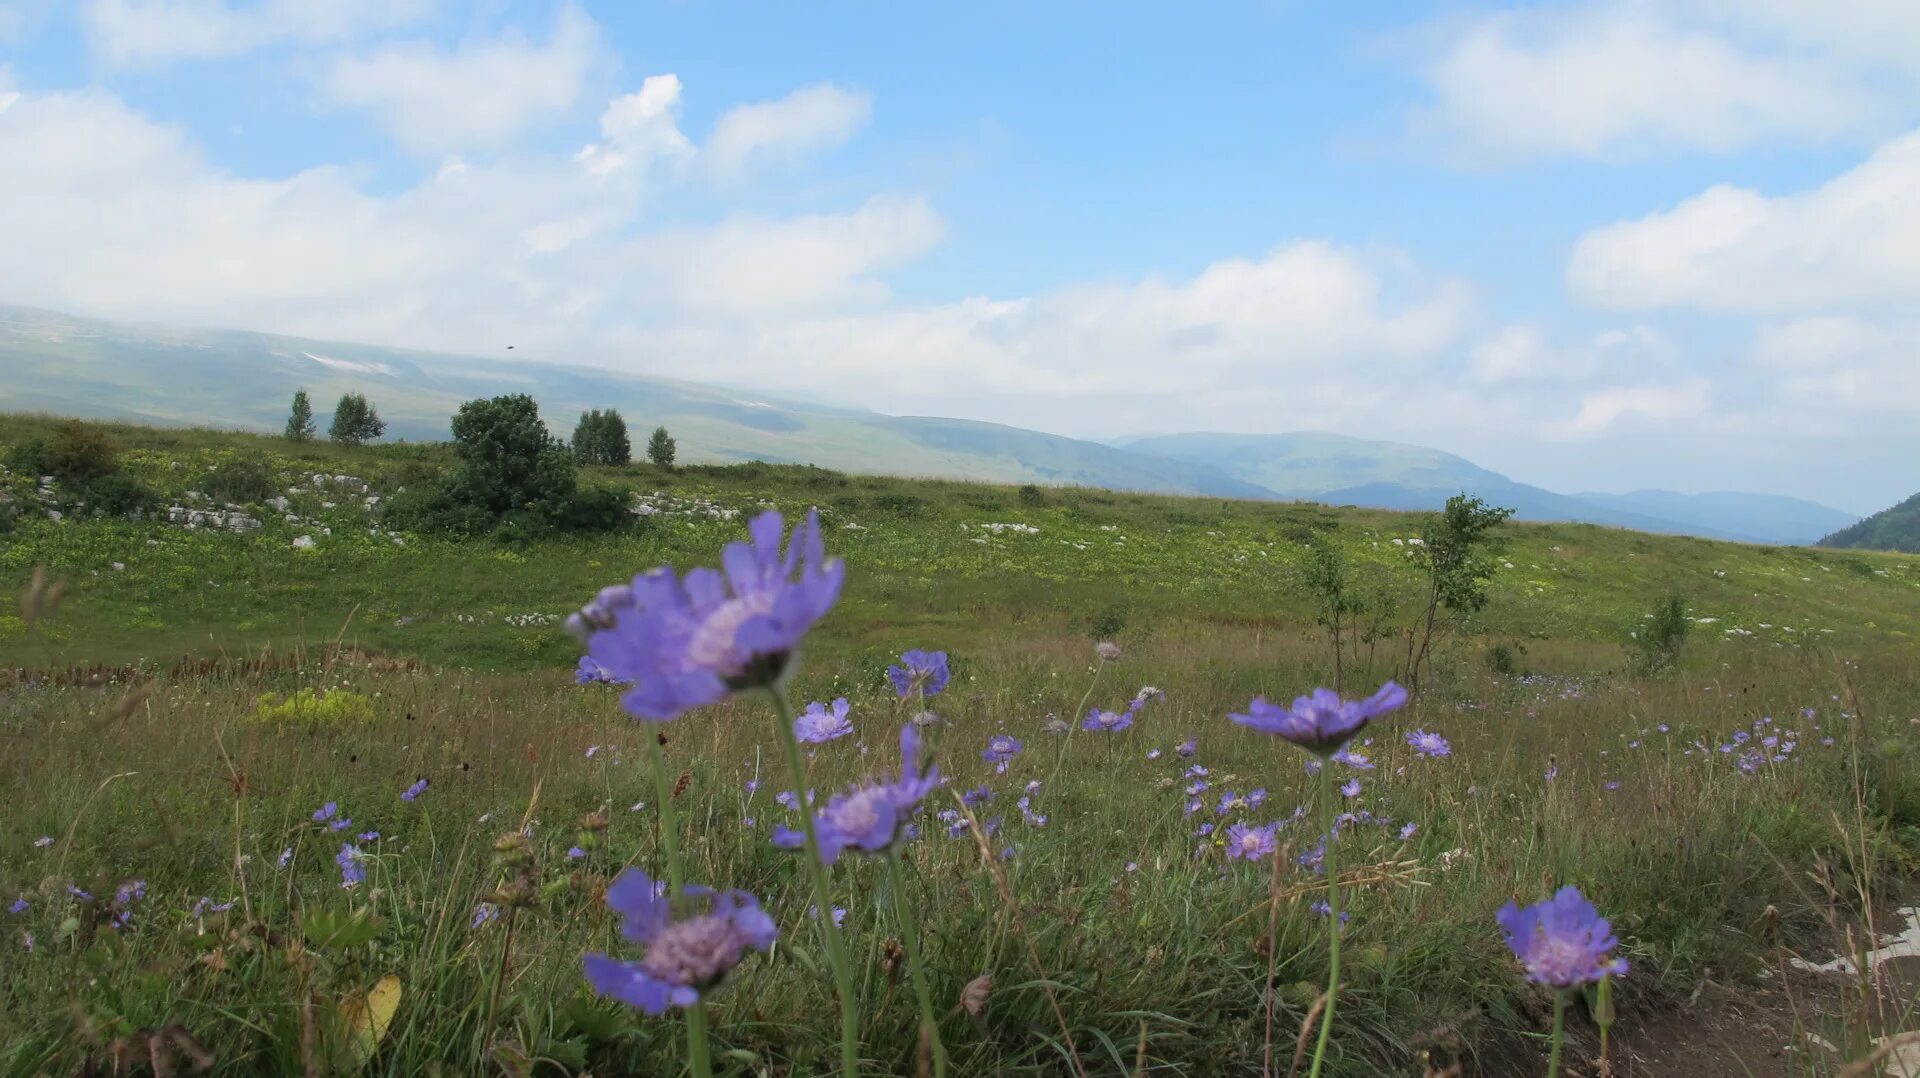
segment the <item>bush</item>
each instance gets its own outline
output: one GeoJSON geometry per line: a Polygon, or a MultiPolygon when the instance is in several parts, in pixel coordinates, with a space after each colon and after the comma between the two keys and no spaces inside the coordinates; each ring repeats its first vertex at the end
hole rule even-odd
{"type": "Polygon", "coordinates": [[[70,420],[58,425],[47,451],[45,465],[47,472],[66,482],[78,485],[113,474],[118,470],[118,446],[107,432],[96,425],[70,420]]]}
{"type": "Polygon", "coordinates": [[[301,689],[284,698],[272,693],[265,694],[258,699],[252,720],[264,725],[277,726],[295,726],[310,729],[337,728],[371,723],[376,716],[370,698],[347,690],[335,690],[322,694],[310,689],[301,689]]]}
{"type": "Polygon", "coordinates": [[[207,493],[216,500],[233,503],[262,503],[274,497],[278,490],[273,473],[264,457],[253,456],[224,461],[208,474],[205,485],[207,493]]]}
{"type": "Polygon", "coordinates": [[[121,473],[116,473],[94,479],[79,489],[87,508],[97,513],[112,516],[127,516],[151,512],[159,508],[160,498],[154,490],[134,477],[121,473]]]}
{"type": "Polygon", "coordinates": [[[44,439],[35,437],[13,444],[9,450],[6,463],[10,471],[35,478],[47,474],[51,460],[50,447],[44,439]]]}
{"type": "Polygon", "coordinates": [[[468,537],[486,534],[496,526],[498,519],[480,507],[456,500],[443,483],[415,485],[385,501],[383,520],[387,527],[400,530],[468,537]]]}
{"type": "Polygon", "coordinates": [[[1091,635],[1100,640],[1110,640],[1118,636],[1127,624],[1129,611],[1124,603],[1112,603],[1094,614],[1090,624],[1091,635]]]}
{"type": "Polygon", "coordinates": [[[1660,602],[1633,637],[1642,665],[1649,670],[1662,670],[1672,667],[1678,660],[1690,628],[1682,598],[1677,595],[1669,595],[1660,602]]]}
{"type": "Polygon", "coordinates": [[[1021,486],[1018,490],[1018,498],[1023,505],[1034,507],[1044,506],[1046,502],[1045,492],[1039,486],[1030,483],[1021,486]]]}
{"type": "Polygon", "coordinates": [[[517,394],[467,401],[451,420],[459,466],[448,487],[455,500],[478,507],[497,517],[535,506],[561,507],[572,498],[577,480],[573,455],[550,434],[539,416],[537,405],[529,395],[517,394]]]}
{"type": "Polygon", "coordinates": [[[1504,677],[1513,676],[1518,670],[1517,654],[1515,646],[1505,643],[1495,643],[1488,648],[1485,657],[1487,667],[1494,674],[1504,677]]]}

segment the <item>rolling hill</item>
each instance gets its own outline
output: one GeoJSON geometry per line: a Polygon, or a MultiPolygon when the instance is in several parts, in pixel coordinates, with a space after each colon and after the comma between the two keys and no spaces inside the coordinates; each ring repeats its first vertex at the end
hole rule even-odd
{"type": "Polygon", "coordinates": [[[1920,553],[1920,493],[1822,539],[1819,545],[1836,548],[1867,549],[1920,553]]]}

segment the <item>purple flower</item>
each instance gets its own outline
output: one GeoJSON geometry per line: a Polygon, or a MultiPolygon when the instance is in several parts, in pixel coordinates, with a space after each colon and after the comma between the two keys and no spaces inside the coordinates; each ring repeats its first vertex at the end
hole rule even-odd
{"type": "Polygon", "coordinates": [[[476,904],[470,923],[470,930],[477,930],[498,917],[498,907],[491,903],[483,903],[476,904]]]}
{"type": "Polygon", "coordinates": [[[597,684],[626,684],[625,680],[618,677],[590,655],[583,655],[577,664],[576,673],[576,684],[580,685],[597,684]]]}
{"type": "Polygon", "coordinates": [[[1197,748],[1197,743],[1195,739],[1191,738],[1176,747],[1175,751],[1177,755],[1183,758],[1190,758],[1195,755],[1197,748]]]}
{"type": "Polygon", "coordinates": [[[1359,779],[1352,779],[1340,787],[1340,791],[1346,798],[1353,798],[1359,796],[1362,791],[1362,785],[1359,779]]]}
{"type": "Polygon", "coordinates": [[[937,695],[946,687],[950,678],[947,655],[944,651],[927,651],[916,649],[903,652],[900,664],[888,666],[887,675],[898,696],[905,698],[917,689],[924,698],[937,695]]]}
{"type": "Polygon", "coordinates": [[[817,701],[809,703],[804,713],[794,720],[794,730],[797,740],[808,743],[824,743],[853,733],[853,727],[848,718],[849,704],[846,698],[842,697],[833,701],[830,713],[827,706],[817,701]]]}
{"type": "Polygon", "coordinates": [[[1416,729],[1405,734],[1407,744],[1420,754],[1435,758],[1450,756],[1450,744],[1444,736],[1421,729],[1416,729]]]}
{"type": "Polygon", "coordinates": [[[44,835],[33,842],[34,848],[45,848],[50,846],[55,842],[51,835],[44,835]]]}
{"type": "MultiPolygon", "coordinates": [[[[1310,904],[1310,909],[1315,913],[1324,918],[1330,915],[1331,908],[1328,902],[1323,899],[1310,904]]],[[[1348,911],[1342,911],[1340,915],[1340,923],[1343,927],[1350,922],[1352,914],[1348,911]]]]}
{"type": "Polygon", "coordinates": [[[337,813],[338,807],[336,802],[329,801],[312,814],[312,821],[319,823],[325,823],[333,819],[337,813]]]}
{"type": "Polygon", "coordinates": [[[588,632],[588,655],[614,676],[633,685],[620,699],[630,714],[647,721],[667,721],[687,710],[717,702],[732,692],[770,684],[784,669],[803,636],[837,601],[845,573],[841,561],[827,558],[814,512],[794,532],[782,555],[782,517],[771,509],[751,521],[750,542],[729,543],[722,555],[723,571],[703,567],[690,570],[682,581],[666,566],[634,578],[630,585],[605,589],[569,623],[588,632]]]}
{"type": "Polygon", "coordinates": [[[1115,731],[1125,729],[1132,725],[1135,713],[1130,710],[1119,712],[1108,712],[1097,708],[1092,709],[1081,725],[1082,730],[1097,731],[1115,731]]]}
{"type": "Polygon", "coordinates": [[[1317,755],[1328,756],[1340,749],[1374,718],[1401,707],[1407,700],[1406,690],[1390,680],[1370,698],[1355,701],[1345,700],[1330,690],[1316,688],[1312,694],[1296,698],[1290,709],[1283,709],[1258,696],[1252,700],[1247,713],[1234,713],[1229,716],[1235,722],[1266,733],[1275,734],[1317,755]]]}
{"type": "MultiPolygon", "coordinates": [[[[919,766],[920,736],[910,722],[901,730],[902,770],[898,780],[875,782],[834,797],[815,816],[821,862],[831,866],[845,849],[851,848],[870,853],[883,852],[905,835],[909,820],[927,794],[939,784],[938,768],[921,771],[919,766]]],[[[785,850],[805,847],[804,834],[780,825],[773,836],[775,845],[785,850]]]]}
{"type": "MultiPolygon", "coordinates": [[[[833,906],[832,911],[832,920],[836,927],[843,924],[848,912],[845,907],[833,906]]],[[[817,920],[820,916],[818,904],[816,904],[809,907],[809,916],[817,920]]]]}
{"type": "Polygon", "coordinates": [[[9,912],[16,915],[24,912],[28,909],[30,904],[23,897],[19,897],[9,906],[9,912]]]}
{"type": "Polygon", "coordinates": [[[421,777],[401,793],[401,799],[406,802],[413,802],[428,789],[429,783],[427,778],[421,777]]]}
{"type": "Polygon", "coordinates": [[[352,820],[344,817],[332,820],[328,825],[329,831],[337,833],[349,829],[352,825],[352,820]]]}
{"type": "Polygon", "coordinates": [[[572,846],[566,852],[566,857],[570,860],[577,860],[584,859],[587,855],[586,851],[578,846],[572,846]]]}
{"type": "Polygon", "coordinates": [[[1574,886],[1565,886],[1549,899],[1521,909],[1511,900],[1496,915],[1507,942],[1534,981],[1560,990],[1598,981],[1611,974],[1624,974],[1628,968],[1625,960],[1608,956],[1618,943],[1608,923],[1574,886]]]}
{"type": "Polygon", "coordinates": [[[981,755],[984,762],[996,764],[996,773],[1003,773],[1007,770],[1009,762],[1018,756],[1023,751],[1023,743],[1009,735],[1003,733],[992,736],[981,755]]]}
{"type": "Polygon", "coordinates": [[[1226,856],[1230,859],[1242,859],[1252,861],[1263,860],[1273,855],[1277,848],[1275,840],[1278,824],[1270,824],[1263,827],[1240,823],[1228,828],[1226,836],[1226,856]]]}
{"type": "Polygon", "coordinates": [[[1399,837],[1402,842],[1407,841],[1413,838],[1419,829],[1417,823],[1409,822],[1399,831],[1399,837]]]}
{"type": "Polygon", "coordinates": [[[277,860],[277,868],[283,870],[288,866],[293,858],[294,852],[293,848],[289,846],[283,849],[277,860]]]}
{"type": "Polygon", "coordinates": [[[364,842],[371,842],[379,840],[381,836],[378,831],[367,831],[357,835],[358,841],[364,842]]]}
{"type": "Polygon", "coordinates": [[[645,956],[638,962],[623,962],[597,953],[584,956],[584,975],[597,992],[658,1016],[672,1006],[693,1006],[745,957],[747,950],[768,951],[777,936],[777,928],[752,895],[739,891],[718,892],[706,887],[683,887],[682,896],[704,902],[706,911],[675,921],[670,901],[658,892],[652,880],[642,871],[631,867],[621,872],[607,891],[607,905],[622,916],[621,934],[630,942],[645,945],[645,956]]]}
{"type": "Polygon", "coordinates": [[[335,860],[342,877],[341,888],[351,889],[364,882],[366,874],[364,862],[364,853],[350,843],[343,843],[340,852],[336,855],[335,860]]]}
{"type": "Polygon", "coordinates": [[[1375,766],[1369,757],[1363,754],[1354,752],[1350,749],[1343,749],[1332,756],[1333,760],[1356,770],[1372,770],[1375,766]]]}

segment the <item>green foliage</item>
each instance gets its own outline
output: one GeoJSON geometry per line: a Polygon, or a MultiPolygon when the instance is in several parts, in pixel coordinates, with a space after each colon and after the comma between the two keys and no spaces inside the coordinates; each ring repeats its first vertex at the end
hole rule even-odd
{"type": "Polygon", "coordinates": [[[1502,677],[1510,677],[1519,672],[1515,646],[1505,642],[1497,642],[1490,645],[1485,654],[1485,664],[1490,673],[1502,677]]]}
{"type": "Polygon", "coordinates": [[[1691,625],[1688,619],[1684,600],[1677,593],[1664,596],[1631,637],[1643,668],[1655,671],[1669,669],[1677,662],[1687,639],[1691,625]]]}
{"type": "Polygon", "coordinates": [[[1920,493],[1821,540],[1820,546],[1837,548],[1868,549],[1920,553],[1920,493]]]}
{"type": "Polygon", "coordinates": [[[252,720],[262,725],[310,728],[341,728],[371,723],[375,717],[372,701],[364,695],[341,689],[323,692],[304,687],[287,696],[267,692],[257,699],[252,720]]]}
{"type": "Polygon", "coordinates": [[[313,441],[317,434],[310,400],[307,392],[303,387],[296,391],[292,400],[288,422],[285,427],[284,436],[287,440],[297,443],[305,443],[313,441]]]}
{"type": "Polygon", "coordinates": [[[148,513],[158,509],[160,500],[158,494],[149,486],[137,478],[123,473],[115,473],[93,479],[82,486],[81,493],[87,509],[106,516],[123,517],[148,513]]]}
{"type": "Polygon", "coordinates": [[[497,517],[536,506],[562,504],[572,496],[577,482],[573,457],[548,431],[539,416],[537,405],[529,395],[516,394],[465,402],[451,420],[459,466],[448,487],[456,501],[480,508],[497,517]]]}
{"type": "Polygon", "coordinates": [[[1037,507],[1044,506],[1047,501],[1045,493],[1039,486],[1030,483],[1021,485],[1018,490],[1018,497],[1022,505],[1030,507],[1037,507]]]}
{"type": "Polygon", "coordinates": [[[100,426],[69,419],[56,427],[46,452],[45,465],[48,473],[70,484],[83,485],[114,473],[118,467],[119,447],[110,435],[100,426]]]}
{"type": "Polygon", "coordinates": [[[374,407],[363,394],[349,393],[342,396],[335,408],[329,432],[330,439],[341,446],[354,447],[376,440],[384,434],[385,426],[374,407]]]}
{"type": "Polygon", "coordinates": [[[648,458],[654,465],[664,470],[670,470],[674,467],[677,449],[675,441],[664,426],[659,426],[652,432],[647,449],[648,458]]]}
{"type": "Polygon", "coordinates": [[[9,446],[5,462],[10,470],[24,476],[35,477],[48,474],[51,460],[50,445],[45,437],[34,436],[21,439],[9,446]]]}
{"type": "Polygon", "coordinates": [[[263,455],[248,455],[224,460],[208,473],[202,489],[216,501],[240,504],[255,504],[262,503],[276,496],[278,489],[272,468],[263,455]]]}
{"type": "Polygon", "coordinates": [[[571,447],[575,457],[581,465],[624,466],[631,461],[631,450],[627,428],[619,412],[612,409],[596,410],[583,413],[577,425],[571,441],[571,447]]]}
{"type": "Polygon", "coordinates": [[[1440,606],[1459,614],[1471,614],[1483,608],[1488,596],[1486,585],[1496,570],[1494,556],[1502,547],[1494,529],[1512,516],[1513,509],[1492,507],[1476,496],[1461,494],[1449,498],[1440,514],[1429,516],[1421,531],[1422,544],[1414,548],[1416,561],[1423,567],[1440,606]]]}

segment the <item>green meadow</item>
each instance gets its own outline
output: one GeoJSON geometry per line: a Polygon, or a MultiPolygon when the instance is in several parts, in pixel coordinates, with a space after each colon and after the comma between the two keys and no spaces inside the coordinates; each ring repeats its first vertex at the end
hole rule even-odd
{"type": "MultiPolygon", "coordinates": [[[[452,466],[444,445],[323,446],[219,432],[111,426],[123,469],[160,499],[145,519],[95,516],[18,470],[0,476],[12,520],[0,544],[0,894],[0,965],[0,1074],[208,1068],[224,1073],[677,1074],[686,1062],[684,1021],[643,1015],[587,991],[582,953],[633,957],[603,899],[621,867],[665,875],[656,747],[689,879],[757,895],[781,934],[709,996],[715,1073],[807,1076],[836,1070],[840,1031],[807,872],[769,836],[798,818],[775,795],[793,789],[766,698],[748,693],[656,728],[632,723],[610,687],[573,683],[580,648],[561,622],[600,588],[656,566],[712,565],[763,508],[819,513],[828,550],[848,564],[846,593],[803,645],[790,687],[796,702],[848,699],[854,735],[810,748],[807,782],[824,796],[898,764],[898,729],[921,705],[897,699],[883,672],[907,647],[946,650],[954,670],[929,736],[948,785],[930,797],[897,887],[881,861],[842,860],[831,876],[853,963],[863,1072],[914,1075],[924,1063],[896,896],[911,910],[954,1074],[1285,1074],[1327,979],[1325,878],[1307,866],[1317,785],[1292,747],[1229,722],[1256,693],[1283,702],[1335,678],[1310,579],[1312,543],[1340,551],[1356,598],[1341,667],[1349,694],[1404,675],[1409,632],[1424,612],[1417,515],[1332,507],[863,477],[798,466],[588,469],[582,483],[628,489],[642,512],[616,534],[462,540],[390,528],[383,506],[452,466]],[[1280,821],[1278,854],[1252,863],[1225,856],[1228,826],[1280,821]],[[1149,685],[1162,691],[1119,733],[1078,729],[1087,708],[1119,709],[1149,685]],[[363,839],[365,881],[345,889],[335,857],[344,839],[363,839]],[[233,499],[209,488],[265,469],[273,496],[233,499]],[[999,732],[1025,743],[1003,774],[979,756],[999,732]],[[350,830],[313,819],[330,802],[350,830]]],[[[1677,1038],[1720,1001],[1806,981],[1753,1028],[1724,1037],[1723,1073],[1832,1074],[1912,1017],[1864,979],[1788,974],[1791,956],[1822,963],[1873,932],[1894,931],[1920,849],[1920,557],[1748,546],[1579,525],[1501,525],[1484,608],[1444,621],[1417,699],[1364,733],[1338,852],[1349,926],[1327,1071],[1338,1074],[1541,1074],[1552,999],[1524,978],[1494,924],[1494,910],[1575,883],[1612,920],[1632,970],[1568,1018],[1579,1073],[1633,1073],[1634,1038],[1677,1038]],[[1656,670],[1636,645],[1658,603],[1672,595],[1688,616],[1685,646],[1656,670]],[[1418,755],[1404,739],[1415,728],[1444,735],[1450,756],[1418,755]]],[[[3,416],[0,444],[46,435],[51,419],[3,416]]]]}

